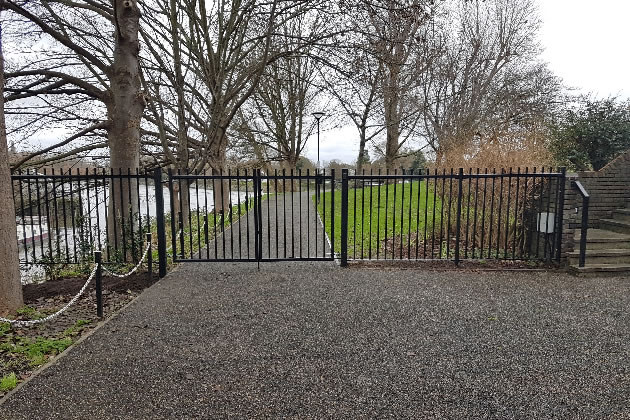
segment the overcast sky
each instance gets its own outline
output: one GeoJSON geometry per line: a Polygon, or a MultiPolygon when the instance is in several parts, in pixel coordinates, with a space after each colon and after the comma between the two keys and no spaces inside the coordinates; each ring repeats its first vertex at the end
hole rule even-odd
{"type": "MultiPolygon", "coordinates": [[[[540,16],[543,22],[539,39],[545,50],[542,57],[556,74],[562,78],[567,86],[574,88],[581,93],[591,93],[600,98],[611,96],[630,97],[630,17],[630,0],[538,0],[540,16]]],[[[321,133],[320,158],[325,161],[336,159],[349,163],[354,162],[358,154],[358,142],[356,131],[351,127],[340,130],[332,130],[321,133]]],[[[309,139],[306,155],[312,160],[316,162],[316,135],[309,139]]]]}
{"type": "Polygon", "coordinates": [[[564,80],[567,85],[576,88],[585,93],[593,93],[599,97],[618,96],[626,98],[630,97],[630,57],[628,45],[630,41],[630,2],[626,0],[539,0],[540,15],[543,21],[540,38],[545,50],[542,58],[549,63],[551,69],[564,80]]]}
{"type": "MultiPolygon", "coordinates": [[[[566,85],[581,93],[591,93],[600,98],[611,96],[630,99],[630,54],[628,44],[630,40],[630,0],[538,0],[540,14],[542,25],[539,35],[539,40],[544,48],[542,59],[548,62],[555,74],[561,77],[566,85]]],[[[356,130],[350,126],[339,129],[330,129],[331,118],[323,118],[322,123],[320,154],[322,162],[337,159],[347,163],[355,162],[358,153],[358,140],[356,130]]],[[[42,138],[32,139],[36,142],[47,145],[65,136],[64,129],[48,131],[42,138]]],[[[317,161],[317,137],[315,132],[307,141],[306,156],[313,161],[317,161]]]]}

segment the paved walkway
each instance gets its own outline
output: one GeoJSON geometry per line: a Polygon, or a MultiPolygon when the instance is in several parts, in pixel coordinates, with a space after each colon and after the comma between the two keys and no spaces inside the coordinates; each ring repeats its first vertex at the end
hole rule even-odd
{"type": "Polygon", "coordinates": [[[518,273],[424,272],[411,270],[343,269],[332,263],[282,263],[263,264],[258,272],[254,263],[229,264],[211,263],[184,264],[141,295],[137,301],[13,395],[0,408],[1,419],[116,419],[229,418],[564,418],[573,419],[630,417],[630,283],[627,278],[577,279],[564,274],[518,273]]]}
{"type": "MultiPolygon", "coordinates": [[[[313,201],[314,192],[304,192],[300,193],[272,194],[261,201],[262,237],[262,259],[324,258],[330,257],[330,245],[324,231],[313,201]]],[[[210,241],[209,245],[202,250],[199,257],[207,259],[248,259],[255,260],[255,243],[254,238],[255,226],[254,213],[252,209],[223,233],[217,232],[217,241],[210,241]]],[[[330,202],[325,202],[326,208],[330,210],[330,202]]],[[[198,237],[194,234],[193,241],[198,237]]]]}

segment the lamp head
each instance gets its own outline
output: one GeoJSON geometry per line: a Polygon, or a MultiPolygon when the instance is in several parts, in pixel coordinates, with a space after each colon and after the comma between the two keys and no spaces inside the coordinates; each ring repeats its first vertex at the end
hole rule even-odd
{"type": "Polygon", "coordinates": [[[324,112],[318,111],[320,112],[313,112],[312,115],[319,121],[322,117],[326,115],[324,112]]]}

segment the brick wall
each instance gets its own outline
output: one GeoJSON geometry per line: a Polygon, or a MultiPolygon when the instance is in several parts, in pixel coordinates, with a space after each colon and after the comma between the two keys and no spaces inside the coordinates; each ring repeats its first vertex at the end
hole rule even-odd
{"type": "Polygon", "coordinates": [[[563,226],[563,257],[580,245],[574,241],[575,231],[581,228],[581,210],[582,202],[581,195],[571,185],[572,181],[579,180],[590,196],[589,217],[589,228],[599,228],[599,220],[611,218],[614,210],[625,206],[630,198],[630,149],[598,171],[579,172],[567,175],[565,190],[565,196],[563,226]]]}

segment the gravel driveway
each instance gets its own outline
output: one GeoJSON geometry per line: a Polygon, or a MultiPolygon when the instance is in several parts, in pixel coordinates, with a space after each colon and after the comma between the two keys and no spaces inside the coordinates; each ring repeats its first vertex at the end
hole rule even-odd
{"type": "Polygon", "coordinates": [[[254,264],[185,264],[142,294],[135,303],[0,405],[0,418],[14,419],[77,418],[355,418],[630,418],[630,278],[581,279],[562,274],[542,273],[434,272],[430,271],[339,268],[331,263],[264,263],[258,272],[254,264]]]}

